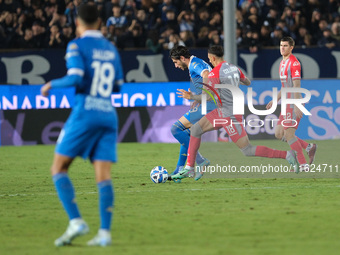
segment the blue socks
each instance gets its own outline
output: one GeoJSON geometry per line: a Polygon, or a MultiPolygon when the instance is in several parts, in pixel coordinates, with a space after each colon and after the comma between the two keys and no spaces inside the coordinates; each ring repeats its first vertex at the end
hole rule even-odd
{"type": "MultiPolygon", "coordinates": [[[[179,170],[179,166],[184,166],[187,159],[187,153],[189,145],[190,137],[190,130],[185,127],[180,121],[176,121],[171,127],[171,131],[173,135],[178,141],[181,145],[180,150],[179,157],[176,169],[174,174],[176,174],[175,172],[179,170]]],[[[197,164],[201,164],[204,160],[204,159],[198,151],[196,158],[196,162],[197,164]]]]}
{"type": "MultiPolygon", "coordinates": [[[[71,181],[69,178],[67,173],[59,173],[52,177],[54,183],[60,200],[70,220],[77,218],[81,218],[79,210],[75,200],[75,194],[73,186],[71,181]]],[[[101,222],[100,228],[103,229],[110,230],[111,226],[112,214],[114,200],[114,196],[113,187],[111,180],[104,180],[104,181],[97,183],[99,195],[99,210],[101,222]]]]}
{"type": "Polygon", "coordinates": [[[75,218],[81,218],[79,210],[75,200],[75,196],[74,189],[72,183],[67,174],[68,173],[61,173],[54,175],[52,178],[56,188],[57,193],[62,204],[70,220],[74,219],[75,218]]]}
{"type": "Polygon", "coordinates": [[[111,180],[104,180],[104,181],[97,183],[99,194],[99,208],[101,223],[100,229],[103,229],[110,230],[111,226],[112,215],[114,200],[114,195],[113,186],[111,180]]]}
{"type": "Polygon", "coordinates": [[[190,137],[190,130],[185,127],[180,121],[178,121],[174,123],[171,128],[171,132],[173,135],[178,141],[181,144],[180,149],[179,157],[176,169],[180,166],[184,166],[187,159],[187,153],[189,145],[190,137]]]}

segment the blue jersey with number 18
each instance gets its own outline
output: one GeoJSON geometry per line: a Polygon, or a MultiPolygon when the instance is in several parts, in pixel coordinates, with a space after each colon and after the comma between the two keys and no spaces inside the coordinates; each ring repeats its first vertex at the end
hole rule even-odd
{"type": "Polygon", "coordinates": [[[68,75],[78,75],[82,77],[81,82],[76,87],[76,100],[74,110],[79,111],[84,110],[91,110],[107,112],[112,111],[111,94],[113,90],[113,86],[120,86],[123,82],[123,73],[119,54],[115,46],[103,37],[99,31],[86,31],[82,37],[74,40],[69,43],[67,49],[66,56],[68,75]]]}
{"type": "Polygon", "coordinates": [[[123,83],[123,73],[119,54],[115,46],[105,39],[99,31],[89,30],[84,33],[81,37],[72,41],[68,45],[66,54],[67,70],[67,75],[63,78],[51,81],[52,88],[70,86],[75,86],[76,90],[75,102],[71,113],[58,139],[56,150],[57,153],[71,157],[80,156],[84,158],[88,157],[92,160],[103,160],[116,161],[116,148],[118,124],[116,111],[111,102],[111,95],[116,85],[119,86],[123,83]]]}

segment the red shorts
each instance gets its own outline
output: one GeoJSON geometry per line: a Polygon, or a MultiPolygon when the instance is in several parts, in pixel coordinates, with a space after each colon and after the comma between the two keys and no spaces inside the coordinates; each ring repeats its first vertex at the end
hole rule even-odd
{"type": "Polygon", "coordinates": [[[243,116],[241,115],[235,115],[228,117],[220,117],[219,112],[218,114],[218,109],[214,109],[214,110],[205,115],[206,117],[209,121],[215,128],[216,129],[223,127],[226,131],[231,139],[234,143],[238,141],[241,138],[247,135],[247,134],[244,128],[243,116]]]}
{"type": "Polygon", "coordinates": [[[302,119],[296,117],[294,112],[294,108],[293,108],[288,105],[287,106],[286,111],[286,115],[280,115],[279,119],[278,124],[279,125],[283,126],[284,130],[285,130],[292,127],[293,128],[297,129],[300,121],[302,119]]]}

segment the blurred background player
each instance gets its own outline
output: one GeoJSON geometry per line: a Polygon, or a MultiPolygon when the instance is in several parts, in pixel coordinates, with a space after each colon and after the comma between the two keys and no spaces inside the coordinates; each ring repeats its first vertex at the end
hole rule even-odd
{"type": "MultiPolygon", "coordinates": [[[[285,116],[280,115],[278,123],[275,129],[275,137],[283,141],[287,141],[292,150],[297,151],[297,158],[300,165],[300,171],[309,171],[309,167],[303,153],[303,149],[306,150],[309,157],[309,164],[313,164],[317,147],[317,144],[309,144],[296,136],[295,133],[301,119],[303,115],[300,109],[295,105],[291,104],[287,104],[285,116]],[[284,120],[284,126],[281,124],[284,120]]],[[[280,52],[283,58],[280,63],[279,72],[282,87],[288,87],[301,88],[301,67],[300,63],[292,53],[295,43],[291,37],[283,37],[280,42],[280,52]]],[[[301,93],[287,93],[287,98],[301,98],[301,93]]],[[[270,101],[267,105],[267,109],[271,108],[273,101],[270,101]]],[[[281,98],[281,91],[279,91],[277,99],[277,103],[281,98]]]]}
{"type": "MultiPolygon", "coordinates": [[[[240,84],[249,86],[251,82],[242,72],[239,68],[232,64],[227,63],[223,58],[224,52],[222,46],[215,45],[210,47],[208,51],[208,57],[214,68],[209,74],[209,84],[205,84],[206,89],[214,90],[218,93],[222,103],[221,106],[215,109],[204,116],[195,124],[191,128],[191,135],[190,140],[188,161],[186,167],[177,174],[171,177],[174,179],[180,179],[193,176],[195,175],[195,157],[201,143],[201,136],[206,132],[224,127],[232,141],[237,145],[245,156],[254,156],[272,158],[278,158],[287,159],[290,164],[295,166],[298,173],[298,165],[294,151],[284,151],[276,150],[263,146],[254,146],[250,144],[248,137],[243,125],[243,115],[233,115],[233,100],[238,100],[234,98],[229,88],[215,88],[215,84],[222,84],[239,87],[240,84]],[[215,122],[216,118],[220,121],[215,122]]],[[[199,101],[202,95],[193,95],[190,91],[180,90],[181,97],[188,98],[199,101]]],[[[199,180],[202,176],[203,172],[196,171],[195,180],[199,180]]]]}
{"type": "Polygon", "coordinates": [[[65,77],[48,82],[41,88],[41,94],[47,97],[49,89],[56,88],[74,86],[76,91],[75,105],[58,139],[51,171],[56,190],[70,221],[66,232],[59,238],[55,240],[55,246],[69,245],[75,237],[88,233],[89,227],[82,218],[75,200],[75,192],[71,181],[68,176],[69,167],[75,157],[89,158],[94,167],[96,180],[99,192],[99,202],[100,228],[97,235],[86,244],[93,246],[106,246],[111,244],[111,224],[114,196],[113,188],[110,174],[111,164],[117,160],[116,149],[118,127],[116,110],[111,103],[111,93],[119,90],[123,82],[123,73],[119,54],[117,50],[98,30],[99,26],[98,13],[96,6],[92,4],[84,4],[78,7],[78,16],[76,21],[77,31],[80,38],[73,40],[68,44],[66,56],[67,67],[68,71],[65,77]]]}
{"type": "MultiPolygon", "coordinates": [[[[187,47],[183,46],[176,46],[170,50],[170,57],[174,64],[176,68],[180,68],[182,70],[188,69],[191,82],[190,87],[193,94],[200,95],[202,92],[202,85],[203,79],[207,79],[208,75],[211,70],[210,65],[203,60],[195,56],[191,55],[187,47]]],[[[171,175],[177,174],[179,170],[183,168],[186,162],[189,143],[190,137],[190,127],[203,117],[202,112],[201,105],[199,105],[194,101],[191,106],[191,109],[172,125],[171,131],[173,135],[178,141],[181,144],[178,162],[175,170],[171,175]]],[[[202,156],[198,151],[196,160],[198,166],[206,166],[210,164],[210,161],[202,156]]],[[[212,110],[216,107],[211,101],[207,106],[207,112],[212,110]]]]}

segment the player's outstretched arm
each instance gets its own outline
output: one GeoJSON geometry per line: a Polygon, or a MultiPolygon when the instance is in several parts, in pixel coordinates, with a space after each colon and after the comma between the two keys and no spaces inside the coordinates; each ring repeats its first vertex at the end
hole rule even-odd
{"type": "Polygon", "coordinates": [[[49,91],[51,88],[51,82],[47,82],[46,84],[42,86],[41,91],[41,95],[46,97],[47,96],[49,95],[49,91]]]}
{"type": "Polygon", "coordinates": [[[252,83],[251,82],[247,77],[244,77],[244,79],[241,79],[240,82],[243,86],[244,85],[248,86],[252,83]]]}

